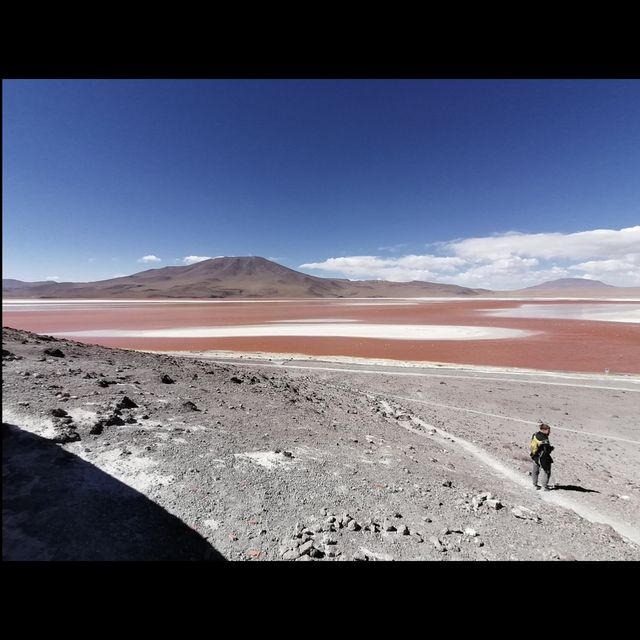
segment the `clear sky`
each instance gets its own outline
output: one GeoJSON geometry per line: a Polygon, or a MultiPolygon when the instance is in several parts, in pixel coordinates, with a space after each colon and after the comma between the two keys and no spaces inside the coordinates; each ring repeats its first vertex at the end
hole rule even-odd
{"type": "Polygon", "coordinates": [[[202,80],[11,80],[3,82],[3,277],[30,280],[89,281],[224,255],[260,255],[309,274],[355,278],[417,279],[493,288],[519,288],[557,277],[589,277],[624,286],[640,286],[640,81],[484,80],[202,80]]]}

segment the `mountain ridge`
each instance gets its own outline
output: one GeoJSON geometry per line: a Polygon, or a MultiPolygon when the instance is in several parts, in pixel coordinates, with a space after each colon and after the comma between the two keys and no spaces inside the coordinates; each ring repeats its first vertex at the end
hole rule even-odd
{"type": "Polygon", "coordinates": [[[436,295],[455,295],[474,296],[479,294],[473,289],[456,285],[416,281],[408,283],[383,281],[352,281],[344,279],[318,277],[305,274],[258,256],[217,257],[186,266],[170,266],[147,270],[126,276],[85,283],[62,283],[56,282],[16,284],[21,281],[11,280],[10,286],[6,286],[3,279],[3,291],[15,297],[40,298],[86,298],[97,297],[120,298],[267,298],[378,297],[412,297],[436,295]]]}

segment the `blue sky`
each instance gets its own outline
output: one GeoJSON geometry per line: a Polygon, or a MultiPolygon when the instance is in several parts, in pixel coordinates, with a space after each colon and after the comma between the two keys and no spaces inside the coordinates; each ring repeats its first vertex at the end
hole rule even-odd
{"type": "Polygon", "coordinates": [[[94,280],[221,255],[260,255],[315,275],[357,278],[419,279],[495,288],[516,288],[556,277],[591,277],[626,286],[640,285],[640,81],[288,80],[174,80],[11,80],[3,82],[3,276],[27,280],[94,280]]]}

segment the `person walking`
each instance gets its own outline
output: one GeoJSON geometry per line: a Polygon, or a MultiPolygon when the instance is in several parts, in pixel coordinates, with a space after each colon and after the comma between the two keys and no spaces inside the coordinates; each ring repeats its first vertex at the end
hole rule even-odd
{"type": "Polygon", "coordinates": [[[550,490],[549,483],[551,475],[551,466],[553,462],[551,455],[554,448],[549,442],[550,426],[540,420],[538,432],[532,435],[530,446],[530,456],[533,460],[532,477],[533,484],[536,490],[542,489],[546,491],[550,490]],[[542,470],[542,488],[538,483],[539,471],[542,470]]]}

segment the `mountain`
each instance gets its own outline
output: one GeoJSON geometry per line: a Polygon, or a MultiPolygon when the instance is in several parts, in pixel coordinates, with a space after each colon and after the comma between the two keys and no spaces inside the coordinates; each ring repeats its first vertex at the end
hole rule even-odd
{"type": "Polygon", "coordinates": [[[582,289],[589,289],[589,290],[605,288],[610,289],[616,289],[617,287],[604,283],[600,281],[582,278],[563,278],[550,281],[547,281],[537,285],[525,288],[525,290],[549,290],[582,289]]]}
{"type": "Polygon", "coordinates": [[[60,283],[54,282],[24,283],[18,280],[3,280],[3,296],[30,298],[254,298],[308,298],[341,297],[352,298],[379,297],[462,296],[474,296],[478,294],[476,290],[454,285],[416,281],[399,283],[379,280],[365,281],[355,281],[317,277],[304,274],[261,257],[224,257],[205,260],[192,265],[152,269],[131,275],[100,281],[84,283],[60,283]]]}
{"type": "Polygon", "coordinates": [[[3,292],[18,291],[31,288],[38,286],[49,284],[57,284],[56,282],[52,281],[25,282],[20,280],[14,279],[2,279],[3,288],[3,292]]]}
{"type": "Polygon", "coordinates": [[[526,297],[569,297],[582,298],[587,297],[591,298],[604,297],[640,297],[640,287],[621,287],[610,285],[600,281],[581,278],[563,278],[558,280],[547,281],[540,284],[517,290],[501,291],[494,292],[494,296],[519,298],[526,297]]]}

